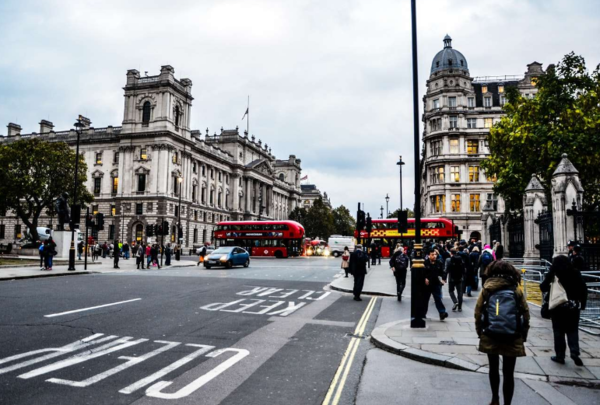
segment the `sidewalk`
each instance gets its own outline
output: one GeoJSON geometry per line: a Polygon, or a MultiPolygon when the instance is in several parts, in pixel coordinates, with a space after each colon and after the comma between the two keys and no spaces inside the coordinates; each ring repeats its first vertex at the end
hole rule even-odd
{"type": "MultiPolygon", "coordinates": [[[[120,258],[119,263],[120,269],[113,269],[113,258],[100,259],[93,263],[88,257],[88,271],[84,270],[84,260],[76,260],[75,266],[77,271],[68,271],[68,264],[62,259],[57,263],[66,263],[53,266],[53,271],[48,271],[40,270],[38,266],[33,266],[29,265],[22,267],[0,268],[0,281],[21,279],[50,277],[67,276],[87,274],[95,274],[134,271],[145,271],[137,269],[135,258],[127,260],[120,258]]],[[[161,266],[161,269],[179,268],[196,266],[196,262],[184,260],[178,261],[172,260],[171,266],[161,266]]],[[[31,263],[40,264],[36,261],[31,263]]]]}
{"type": "MultiPolygon", "coordinates": [[[[432,298],[429,305],[427,327],[423,329],[410,329],[410,294],[404,294],[404,302],[398,302],[391,298],[387,299],[390,310],[380,312],[379,317],[382,322],[372,333],[371,340],[376,346],[390,352],[418,361],[451,368],[487,374],[487,355],[477,350],[479,340],[475,331],[474,312],[478,292],[471,298],[465,296],[462,313],[451,311],[452,304],[445,286],[443,302],[449,312],[449,318],[440,322],[432,298]]],[[[551,321],[541,318],[538,306],[530,304],[531,326],[526,347],[527,356],[518,359],[516,366],[517,376],[521,378],[554,382],[563,382],[600,387],[600,338],[580,331],[581,357],[585,366],[577,367],[568,356],[565,366],[550,361],[550,357],[554,355],[553,338],[551,321]]],[[[380,266],[373,266],[365,281],[364,294],[395,296],[395,279],[385,263],[380,266]]],[[[330,284],[331,288],[337,290],[351,292],[353,279],[342,276],[330,284]]],[[[405,292],[410,293],[410,271],[405,292]]]]}

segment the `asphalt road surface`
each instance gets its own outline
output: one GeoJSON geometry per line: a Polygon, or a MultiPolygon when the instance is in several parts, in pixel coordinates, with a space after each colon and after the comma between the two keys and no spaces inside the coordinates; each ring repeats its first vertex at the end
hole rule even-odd
{"type": "Polygon", "coordinates": [[[218,269],[186,268],[0,282],[0,404],[7,404],[276,404],[346,404],[354,401],[362,367],[369,343],[365,338],[372,328],[381,301],[371,297],[355,303],[349,295],[323,289],[339,272],[339,259],[300,258],[287,260],[255,259],[249,268],[218,269]]]}

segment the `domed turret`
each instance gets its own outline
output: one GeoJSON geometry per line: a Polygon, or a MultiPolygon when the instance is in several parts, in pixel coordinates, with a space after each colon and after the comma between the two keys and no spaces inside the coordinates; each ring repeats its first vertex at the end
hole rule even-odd
{"type": "Polygon", "coordinates": [[[468,75],[468,66],[466,58],[464,57],[462,53],[452,48],[452,38],[448,35],[446,35],[443,40],[444,44],[444,49],[437,53],[432,62],[431,70],[430,74],[448,69],[452,69],[465,71],[468,75]]]}

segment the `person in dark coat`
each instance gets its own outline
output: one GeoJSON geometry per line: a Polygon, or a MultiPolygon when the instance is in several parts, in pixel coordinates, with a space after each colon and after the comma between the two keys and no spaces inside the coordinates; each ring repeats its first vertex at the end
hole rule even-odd
{"type": "Polygon", "coordinates": [[[442,263],[438,259],[438,254],[436,250],[430,250],[428,257],[425,261],[425,283],[426,287],[424,292],[424,303],[425,315],[426,315],[431,295],[433,295],[436,308],[439,312],[440,320],[443,320],[449,316],[442,301],[442,286],[446,284],[446,282],[442,263]]]}
{"type": "Polygon", "coordinates": [[[487,354],[489,363],[489,379],[492,392],[492,400],[490,405],[499,405],[499,394],[500,376],[499,372],[500,362],[499,356],[502,356],[503,364],[503,376],[504,380],[503,387],[504,404],[510,405],[514,392],[514,372],[517,357],[522,357],[526,356],[524,344],[527,339],[530,318],[528,305],[522,290],[518,287],[521,281],[521,275],[511,264],[505,261],[495,261],[486,268],[486,281],[478,298],[474,313],[476,331],[480,339],[478,350],[487,354]],[[522,322],[520,336],[511,341],[499,340],[484,333],[485,324],[484,320],[485,304],[494,292],[507,289],[514,290],[516,298],[522,318],[522,322]]]}
{"type": "MultiPolygon", "coordinates": [[[[585,310],[587,302],[587,287],[579,269],[571,262],[567,256],[561,255],[554,258],[550,269],[544,280],[540,285],[541,292],[549,292],[551,285],[557,278],[565,289],[569,302],[550,311],[553,331],[556,356],[551,357],[552,360],[564,365],[566,352],[565,335],[566,335],[570,351],[571,357],[577,366],[583,366],[580,354],[578,331],[580,315],[580,310],[585,310]]],[[[575,252],[573,256],[578,255],[575,252]]]]}
{"type": "Polygon", "coordinates": [[[118,240],[116,240],[114,241],[115,251],[113,255],[114,261],[114,269],[120,269],[119,264],[118,266],[119,260],[119,254],[117,250],[118,250],[118,240]]]}
{"type": "Polygon", "coordinates": [[[144,269],[144,260],[145,248],[143,244],[140,244],[137,249],[136,254],[136,259],[137,269],[140,269],[140,265],[141,265],[141,269],[144,269]]]}
{"type": "Polygon", "coordinates": [[[377,258],[378,254],[377,252],[377,248],[376,244],[372,243],[370,249],[371,265],[376,265],[377,258]]]}
{"type": "Polygon", "coordinates": [[[166,247],[167,248],[164,248],[165,257],[166,257],[165,261],[165,265],[171,265],[172,248],[170,243],[168,243],[166,247]]]}
{"type": "Polygon", "coordinates": [[[350,256],[350,266],[351,272],[354,276],[354,285],[353,292],[355,301],[363,301],[360,297],[363,287],[364,283],[364,279],[367,273],[367,268],[366,268],[369,258],[366,253],[362,249],[362,245],[358,244],[360,245],[356,245],[354,252],[350,256]]]}
{"type": "Polygon", "coordinates": [[[449,294],[453,302],[453,306],[452,311],[455,312],[457,311],[462,312],[463,296],[463,284],[465,281],[466,267],[463,261],[456,253],[457,253],[455,249],[450,249],[451,257],[445,261],[444,274],[444,279],[448,279],[449,283],[448,288],[449,294]],[[455,289],[458,296],[455,295],[455,289]]]}
{"type": "Polygon", "coordinates": [[[473,245],[471,252],[469,255],[470,267],[467,273],[467,283],[471,282],[471,289],[467,288],[467,292],[471,293],[471,290],[477,290],[479,283],[479,278],[477,272],[479,265],[479,261],[480,255],[479,248],[475,245],[473,245]]]}
{"type": "Polygon", "coordinates": [[[154,244],[151,249],[151,260],[159,269],[161,268],[158,257],[160,253],[160,248],[158,245],[154,244]]]}
{"type": "Polygon", "coordinates": [[[579,271],[583,271],[586,269],[586,265],[584,257],[582,256],[581,247],[581,246],[577,244],[573,247],[570,258],[570,261],[574,268],[578,269],[579,271]]]}
{"type": "Polygon", "coordinates": [[[398,301],[402,301],[402,295],[405,288],[407,271],[410,265],[410,261],[408,257],[404,252],[403,247],[398,243],[394,252],[390,260],[390,267],[393,271],[396,282],[397,290],[397,297],[398,301]]]}

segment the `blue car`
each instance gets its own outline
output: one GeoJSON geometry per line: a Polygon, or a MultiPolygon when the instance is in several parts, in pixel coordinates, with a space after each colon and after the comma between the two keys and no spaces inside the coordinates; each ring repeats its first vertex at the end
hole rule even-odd
{"type": "Polygon", "coordinates": [[[204,262],[204,268],[209,269],[213,266],[223,266],[227,268],[231,268],[235,265],[240,265],[246,267],[250,266],[250,256],[247,251],[240,247],[220,247],[208,255],[204,262]]]}

